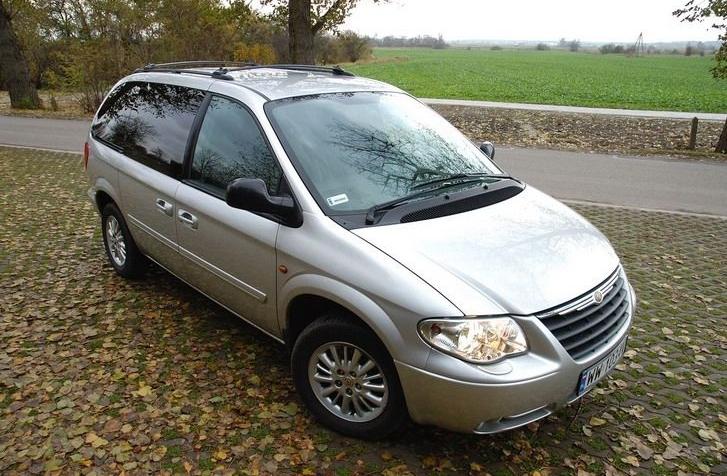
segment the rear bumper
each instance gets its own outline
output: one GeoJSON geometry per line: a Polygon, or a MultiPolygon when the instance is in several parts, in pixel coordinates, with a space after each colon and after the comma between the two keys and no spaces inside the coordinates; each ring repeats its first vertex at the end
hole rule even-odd
{"type": "Polygon", "coordinates": [[[96,189],[93,187],[89,187],[87,191],[87,196],[89,200],[93,205],[95,210],[98,212],[98,205],[96,201],[96,189]]]}

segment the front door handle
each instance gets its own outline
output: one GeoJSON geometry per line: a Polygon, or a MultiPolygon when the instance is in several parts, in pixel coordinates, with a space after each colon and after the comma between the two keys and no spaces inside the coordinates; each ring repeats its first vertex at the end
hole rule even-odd
{"type": "Polygon", "coordinates": [[[180,222],[181,222],[193,229],[198,229],[198,220],[196,216],[185,210],[179,208],[177,216],[180,222]]]}
{"type": "Polygon", "coordinates": [[[157,197],[156,202],[156,206],[160,211],[166,215],[171,217],[173,214],[173,205],[163,199],[157,197]]]}

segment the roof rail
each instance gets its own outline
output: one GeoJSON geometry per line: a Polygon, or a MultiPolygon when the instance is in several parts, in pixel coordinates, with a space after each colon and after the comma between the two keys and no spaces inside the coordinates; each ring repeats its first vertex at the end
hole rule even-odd
{"type": "Polygon", "coordinates": [[[181,74],[181,73],[205,75],[220,79],[230,80],[234,79],[226,73],[233,71],[240,71],[263,68],[292,70],[299,71],[329,73],[334,75],[347,76],[356,76],[352,73],[344,70],[339,66],[329,67],[311,65],[291,64],[283,64],[259,65],[255,63],[247,62],[211,61],[186,61],[179,62],[152,64],[148,64],[141,68],[139,68],[134,72],[163,72],[181,74]],[[215,67],[219,69],[212,71],[206,71],[192,68],[208,68],[215,67]]]}
{"type": "Polygon", "coordinates": [[[251,65],[247,67],[243,67],[231,69],[230,71],[242,70],[259,68],[284,69],[300,71],[315,72],[330,73],[334,75],[349,76],[355,76],[352,72],[346,71],[337,65],[333,67],[328,67],[312,65],[290,64],[274,64],[270,65],[251,65]]]}
{"type": "Polygon", "coordinates": [[[250,62],[222,61],[214,60],[202,60],[198,61],[187,61],[164,63],[148,64],[141,69],[145,70],[162,69],[182,69],[206,67],[217,67],[221,68],[228,67],[233,67],[256,66],[256,63],[250,62]]]}
{"type": "Polygon", "coordinates": [[[246,62],[212,61],[187,61],[183,62],[178,62],[154,64],[148,64],[141,68],[139,68],[134,72],[163,72],[179,74],[183,73],[210,76],[217,79],[232,80],[233,78],[227,74],[229,66],[234,69],[244,67],[255,67],[256,63],[246,62]],[[197,68],[214,67],[218,67],[218,69],[211,71],[198,70],[189,68],[197,68]]]}

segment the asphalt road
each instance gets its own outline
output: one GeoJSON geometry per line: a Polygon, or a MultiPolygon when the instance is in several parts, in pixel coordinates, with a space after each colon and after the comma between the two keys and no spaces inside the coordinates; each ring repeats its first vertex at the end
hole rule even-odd
{"type": "MultiPolygon", "coordinates": [[[[727,216],[727,163],[702,162],[661,158],[642,158],[548,150],[499,148],[495,159],[504,169],[546,192],[560,199],[592,202],[638,208],[727,216]]],[[[0,144],[50,149],[80,153],[88,130],[88,123],[84,121],[45,119],[0,116],[0,144]]]]}

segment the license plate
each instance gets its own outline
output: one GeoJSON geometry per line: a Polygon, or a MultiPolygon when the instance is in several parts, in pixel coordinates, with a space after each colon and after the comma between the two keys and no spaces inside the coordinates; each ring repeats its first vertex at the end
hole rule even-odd
{"type": "Polygon", "coordinates": [[[583,371],[579,379],[578,388],[578,396],[585,394],[613,369],[621,358],[625,351],[626,345],[626,339],[624,339],[605,357],[597,363],[583,371]]]}

